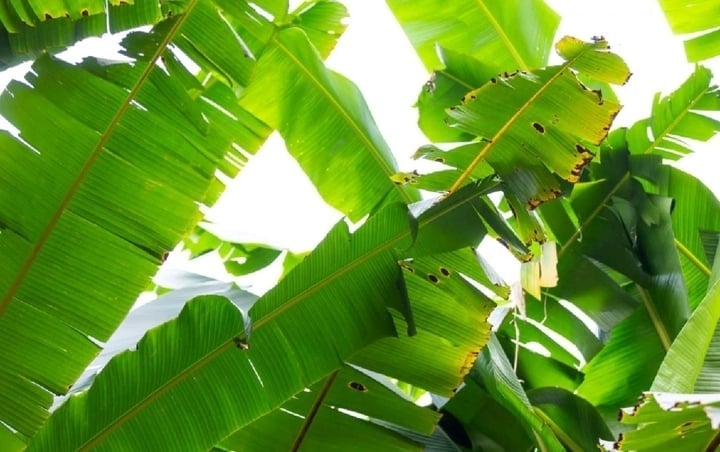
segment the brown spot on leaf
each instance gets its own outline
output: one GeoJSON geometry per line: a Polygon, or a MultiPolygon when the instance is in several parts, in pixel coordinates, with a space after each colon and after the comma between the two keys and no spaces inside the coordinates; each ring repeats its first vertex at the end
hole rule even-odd
{"type": "Polygon", "coordinates": [[[439,282],[439,278],[434,274],[431,273],[427,274],[427,279],[433,283],[436,284],[439,282]]]}
{"type": "Polygon", "coordinates": [[[533,122],[532,125],[533,127],[538,133],[543,134],[545,133],[545,129],[541,124],[537,122],[533,122]]]}
{"type": "Polygon", "coordinates": [[[348,387],[349,387],[354,390],[361,392],[366,392],[369,390],[362,383],[354,381],[352,381],[348,383],[348,387]]]}
{"type": "Polygon", "coordinates": [[[447,269],[443,267],[441,267],[440,266],[439,271],[443,276],[448,277],[450,276],[451,272],[447,269]]]}
{"type": "Polygon", "coordinates": [[[53,18],[49,13],[45,13],[44,16],[45,19],[48,20],[52,19],[53,18]]]}
{"type": "Polygon", "coordinates": [[[83,9],[81,12],[81,14],[83,17],[87,17],[89,14],[89,13],[87,9],[83,9]]]}

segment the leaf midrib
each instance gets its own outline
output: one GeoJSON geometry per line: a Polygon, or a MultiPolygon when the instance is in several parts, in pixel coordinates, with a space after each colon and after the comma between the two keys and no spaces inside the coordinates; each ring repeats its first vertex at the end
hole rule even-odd
{"type": "MultiPolygon", "coordinates": [[[[358,123],[353,119],[332,94],[310,71],[294,54],[277,39],[277,34],[274,34],[272,40],[273,44],[290,60],[291,60],[300,71],[319,92],[327,99],[330,104],[350,127],[355,134],[370,152],[369,153],[387,176],[390,184],[390,177],[397,171],[390,166],[383,156],[381,151],[362,129],[358,123]]],[[[410,204],[413,201],[407,192],[400,186],[392,184],[394,188],[398,191],[406,204],[410,204]]]]}
{"type": "MultiPolygon", "coordinates": [[[[104,428],[98,432],[79,449],[83,451],[89,450],[97,445],[143,409],[188,378],[194,373],[209,364],[227,350],[235,347],[235,339],[238,333],[243,335],[246,331],[237,331],[225,341],[178,373],[165,384],[158,387],[146,397],[127,410],[104,428]]],[[[380,244],[374,249],[349,262],[303,292],[297,295],[252,324],[252,333],[307,297],[321,288],[352,270],[361,264],[409,236],[411,232],[408,228],[395,237],[391,238],[380,244]]],[[[418,229],[442,217],[475,198],[480,194],[475,194],[450,205],[444,210],[438,212],[434,215],[418,222],[418,229]]]]}
{"type": "Polygon", "coordinates": [[[448,191],[450,193],[456,192],[470,176],[475,169],[487,156],[491,150],[493,150],[496,144],[509,129],[514,126],[520,116],[527,111],[534,102],[549,89],[556,80],[583,55],[588,51],[593,49],[591,46],[585,46],[582,50],[575,55],[560,66],[556,66],[558,69],[531,97],[525,104],[520,107],[498,131],[490,139],[487,145],[473,160],[453,184],[448,191]]]}
{"type": "Polygon", "coordinates": [[[529,67],[516,48],[495,17],[488,8],[484,0],[476,0],[476,2],[488,19],[488,20],[497,33],[503,43],[519,66],[521,70],[528,71],[529,67]]]}
{"type": "MultiPolygon", "coordinates": [[[[611,189],[601,202],[582,223],[579,227],[563,245],[558,252],[559,259],[578,237],[589,223],[594,220],[607,203],[615,194],[630,178],[629,170],[611,189]]],[[[665,350],[669,349],[671,340],[666,328],[652,302],[649,294],[641,288],[642,299],[643,303],[646,308],[665,350]]],[[[663,130],[655,139],[641,154],[644,155],[650,154],[655,148],[666,136],[670,135],[672,131],[677,125],[705,94],[706,88],[694,98],[663,130]]],[[[698,268],[698,270],[707,276],[710,276],[711,272],[709,268],[702,263],[681,241],[675,238],[674,241],[679,252],[686,256],[690,262],[698,268]]]]}
{"type": "MultiPolygon", "coordinates": [[[[707,92],[707,87],[704,87],[702,91],[697,94],[681,111],[673,120],[669,122],[662,132],[655,137],[654,141],[649,144],[649,146],[644,149],[641,154],[650,154],[660,143],[665,137],[670,136],[675,128],[705,95],[707,92]]],[[[679,252],[686,256],[688,259],[700,272],[709,277],[711,273],[710,269],[705,265],[690,250],[685,244],[676,237],[674,241],[679,252]]],[[[697,71],[690,76],[693,77],[697,74],[697,71]]],[[[652,117],[647,119],[651,121],[652,117]]],[[[653,116],[656,114],[653,111],[653,116]]]]}

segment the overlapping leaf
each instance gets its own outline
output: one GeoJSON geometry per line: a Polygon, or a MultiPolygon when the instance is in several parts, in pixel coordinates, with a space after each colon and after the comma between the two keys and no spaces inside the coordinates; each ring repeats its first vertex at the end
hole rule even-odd
{"type": "MultiPolygon", "coordinates": [[[[198,300],[188,305],[178,319],[150,332],[138,346],[138,351],[116,357],[97,378],[88,393],[69,400],[56,413],[30,446],[42,450],[50,444],[67,444],[76,448],[118,445],[143,448],[176,443],[185,447],[208,447],[264,415],[283,415],[277,411],[288,399],[339,368],[345,358],[370,369],[418,383],[448,395],[457,386],[487,338],[489,326],[485,321],[493,304],[456,272],[455,266],[470,277],[481,270],[462,259],[436,263],[430,258],[412,260],[424,277],[408,272],[403,279],[396,255],[410,246],[412,233],[406,208],[396,203],[380,211],[351,236],[342,221],[315,250],[250,310],[251,323],[243,323],[242,314],[219,297],[198,300]],[[396,325],[401,337],[376,342],[378,348],[351,355],[379,337],[395,335],[396,325]],[[123,400],[97,417],[91,414],[100,406],[105,406],[109,400],[123,400]],[[164,415],[169,409],[182,411],[184,415],[170,418],[164,415]],[[148,421],[157,426],[150,438],[144,428],[148,421]],[[443,351],[431,360],[429,352],[441,346],[443,351]],[[406,307],[408,295],[413,302],[412,318],[406,307]],[[414,338],[403,337],[405,329],[418,333],[414,338]],[[457,322],[456,310],[464,311],[461,324],[457,322]],[[440,265],[446,270],[431,270],[426,267],[440,265]],[[439,307],[435,302],[439,296],[446,301],[439,307]],[[337,325],[343,325],[343,332],[338,336],[337,325]],[[159,361],[154,358],[158,353],[166,358],[159,361]],[[394,323],[387,309],[392,308],[394,323]],[[436,271],[435,279],[427,272],[436,271]]],[[[448,201],[445,209],[417,218],[417,226],[421,231],[458,206],[448,201]]]]}
{"type": "Polygon", "coordinates": [[[483,351],[474,368],[470,378],[483,387],[492,397],[518,420],[528,437],[532,438],[539,449],[544,450],[558,451],[563,450],[562,444],[546,422],[534,412],[526,393],[515,375],[511,365],[497,340],[493,337],[488,346],[483,351]]]}
{"type": "Polygon", "coordinates": [[[409,238],[407,210],[397,205],[382,211],[351,237],[344,223],[339,223],[311,255],[279,284],[256,303],[250,311],[251,324],[245,323],[239,310],[220,297],[201,299],[189,304],[179,318],[149,333],[138,346],[138,351],[115,358],[98,377],[87,394],[70,400],[59,409],[30,446],[41,451],[53,444],[64,444],[71,448],[120,445],[134,448],[171,447],[174,443],[180,448],[207,448],[244,425],[277,408],[289,398],[339,367],[342,360],[372,340],[396,333],[387,306],[402,311],[403,295],[397,282],[401,274],[391,250],[409,238]],[[121,400],[98,417],[91,414],[110,400],[121,400]],[[181,407],[182,415],[169,418],[162,413],[181,407]],[[152,433],[146,432],[147,421],[156,426],[152,433]],[[342,335],[337,334],[337,324],[343,325],[342,335]]]}
{"type": "Polygon", "coordinates": [[[580,230],[568,219],[565,211],[552,205],[543,208],[543,215],[562,245],[560,252],[560,286],[550,291],[561,297],[565,297],[596,321],[603,331],[611,327],[610,341],[583,369],[585,379],[579,389],[579,394],[596,404],[618,404],[634,399],[640,391],[648,387],[664,353],[688,316],[689,308],[678,255],[673,243],[669,199],[645,193],[639,179],[658,180],[660,171],[658,158],[651,156],[630,156],[627,151],[608,148],[603,150],[601,162],[593,165],[590,181],[578,184],[572,192],[571,203],[580,224],[580,230]],[[586,292],[589,296],[583,296],[585,289],[580,288],[586,281],[580,279],[575,283],[562,281],[575,279],[579,268],[572,265],[585,262],[585,270],[594,277],[587,280],[607,289],[599,292],[586,292]],[[620,309],[613,309],[615,317],[610,320],[598,307],[609,303],[619,305],[620,309]],[[632,298],[620,288],[632,281],[637,285],[637,292],[632,298]],[[639,304],[639,311],[624,319],[639,304]]]}
{"type": "Polygon", "coordinates": [[[389,387],[384,385],[365,373],[346,365],[338,371],[305,391],[298,393],[279,409],[251,424],[221,442],[220,447],[231,450],[267,450],[275,448],[286,450],[325,450],[330,448],[351,449],[356,447],[399,450],[423,450],[420,444],[375,421],[379,420],[414,431],[419,435],[430,436],[440,416],[431,410],[417,406],[389,387]]]}
{"type": "MultiPolygon", "coordinates": [[[[652,392],[664,392],[687,393],[693,392],[701,372],[720,319],[720,285],[717,280],[720,275],[720,255],[716,254],[716,259],[713,267],[714,271],[707,294],[694,311],[672,344],[659,369],[651,388],[652,392]]],[[[713,387],[704,387],[704,391],[713,391],[713,387]]]]}

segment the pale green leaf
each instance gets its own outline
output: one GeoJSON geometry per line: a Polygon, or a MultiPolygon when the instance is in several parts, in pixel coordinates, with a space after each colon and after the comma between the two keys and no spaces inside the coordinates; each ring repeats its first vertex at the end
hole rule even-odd
{"type": "Polygon", "coordinates": [[[693,74],[676,90],[668,96],[661,98],[658,93],[653,101],[651,117],[635,123],[627,132],[628,148],[633,154],[644,154],[655,153],[667,159],[676,160],[693,151],[683,139],[707,141],[720,131],[720,122],[710,117],[707,113],[720,111],[720,92],[716,86],[711,85],[712,73],[706,67],[698,66],[693,74]]]}
{"type": "Polygon", "coordinates": [[[634,408],[622,411],[620,421],[625,424],[637,426],[637,430],[622,433],[616,442],[615,447],[621,450],[635,450],[663,452],[669,450],[700,450],[707,451],[716,450],[720,441],[719,418],[720,402],[715,394],[703,396],[688,394],[645,393],[634,408]]]}
{"type": "Polygon", "coordinates": [[[685,41],[685,50],[689,61],[694,62],[710,58],[720,54],[720,30],[716,30],[720,25],[720,5],[713,0],[699,0],[688,3],[682,0],[658,0],[672,30],[676,34],[693,33],[697,35],[685,41]],[[698,31],[703,33],[698,36],[698,31]]]}
{"type": "Polygon", "coordinates": [[[278,129],[285,140],[289,152],[295,158],[326,201],[355,221],[383,205],[395,201],[411,202],[416,197],[390,180],[396,171],[394,158],[373,120],[362,95],[354,84],[344,77],[326,68],[302,31],[290,27],[274,35],[271,48],[263,54],[253,75],[259,83],[251,84],[242,97],[242,105],[269,125],[278,129]]]}
{"type": "Polygon", "coordinates": [[[559,16],[541,0],[518,0],[498,2],[482,0],[477,1],[463,0],[439,5],[433,0],[388,0],[388,4],[424,63],[429,70],[439,69],[443,66],[436,53],[436,46],[453,51],[464,53],[481,61],[492,62],[496,71],[527,70],[539,68],[546,63],[553,37],[559,22],[559,16]]]}

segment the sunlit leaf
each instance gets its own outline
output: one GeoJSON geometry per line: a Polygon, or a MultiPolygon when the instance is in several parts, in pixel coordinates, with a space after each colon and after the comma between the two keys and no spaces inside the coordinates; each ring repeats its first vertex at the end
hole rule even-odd
{"type": "Polygon", "coordinates": [[[293,28],[279,31],[273,38],[272,46],[261,58],[255,71],[256,83],[243,93],[242,105],[265,122],[278,129],[285,140],[288,150],[299,163],[325,200],[354,220],[358,220],[382,204],[397,201],[408,203],[416,198],[404,188],[391,182],[391,177],[396,171],[394,158],[371,117],[364,99],[355,85],[344,77],[325,68],[319,56],[301,31],[293,28]]]}
{"type": "Polygon", "coordinates": [[[658,0],[674,33],[679,34],[693,33],[697,35],[685,41],[685,50],[689,61],[694,62],[720,55],[720,10],[720,6],[712,0],[701,0],[688,3],[681,0],[658,0]],[[697,32],[702,32],[699,36],[697,32]]]}
{"type": "Polygon", "coordinates": [[[693,151],[683,139],[691,139],[699,141],[707,141],[720,131],[720,122],[711,117],[707,113],[720,111],[720,92],[716,86],[711,85],[712,73],[706,67],[698,66],[693,74],[675,91],[666,97],[660,98],[659,93],[653,100],[651,117],[637,122],[627,131],[628,149],[635,154],[644,154],[655,153],[667,159],[675,160],[693,151]]]}
{"type": "MultiPolygon", "coordinates": [[[[452,192],[470,178],[475,168],[480,162],[487,161],[508,186],[508,190],[528,208],[533,208],[544,202],[557,197],[562,190],[553,173],[572,183],[578,182],[583,169],[594,155],[585,144],[598,144],[604,139],[620,106],[612,101],[602,99],[602,94],[588,89],[578,82],[571,68],[593,67],[599,61],[607,64],[601,72],[593,71],[593,76],[610,81],[625,80],[629,73],[626,66],[607,50],[607,42],[595,41],[567,51],[565,65],[532,71],[498,75],[481,87],[466,94],[462,105],[449,109],[448,114],[452,125],[477,137],[483,143],[483,147],[468,166],[461,169],[464,173],[447,189],[452,192]]],[[[574,38],[566,38],[558,43],[558,48],[564,48],[574,38]]]]}
{"type": "Polygon", "coordinates": [[[622,450],[662,451],[671,450],[716,450],[720,436],[719,423],[720,401],[716,395],[669,394],[661,393],[646,393],[634,408],[623,411],[620,420],[623,424],[636,425],[639,429],[621,434],[616,443],[616,447],[622,450]]]}

